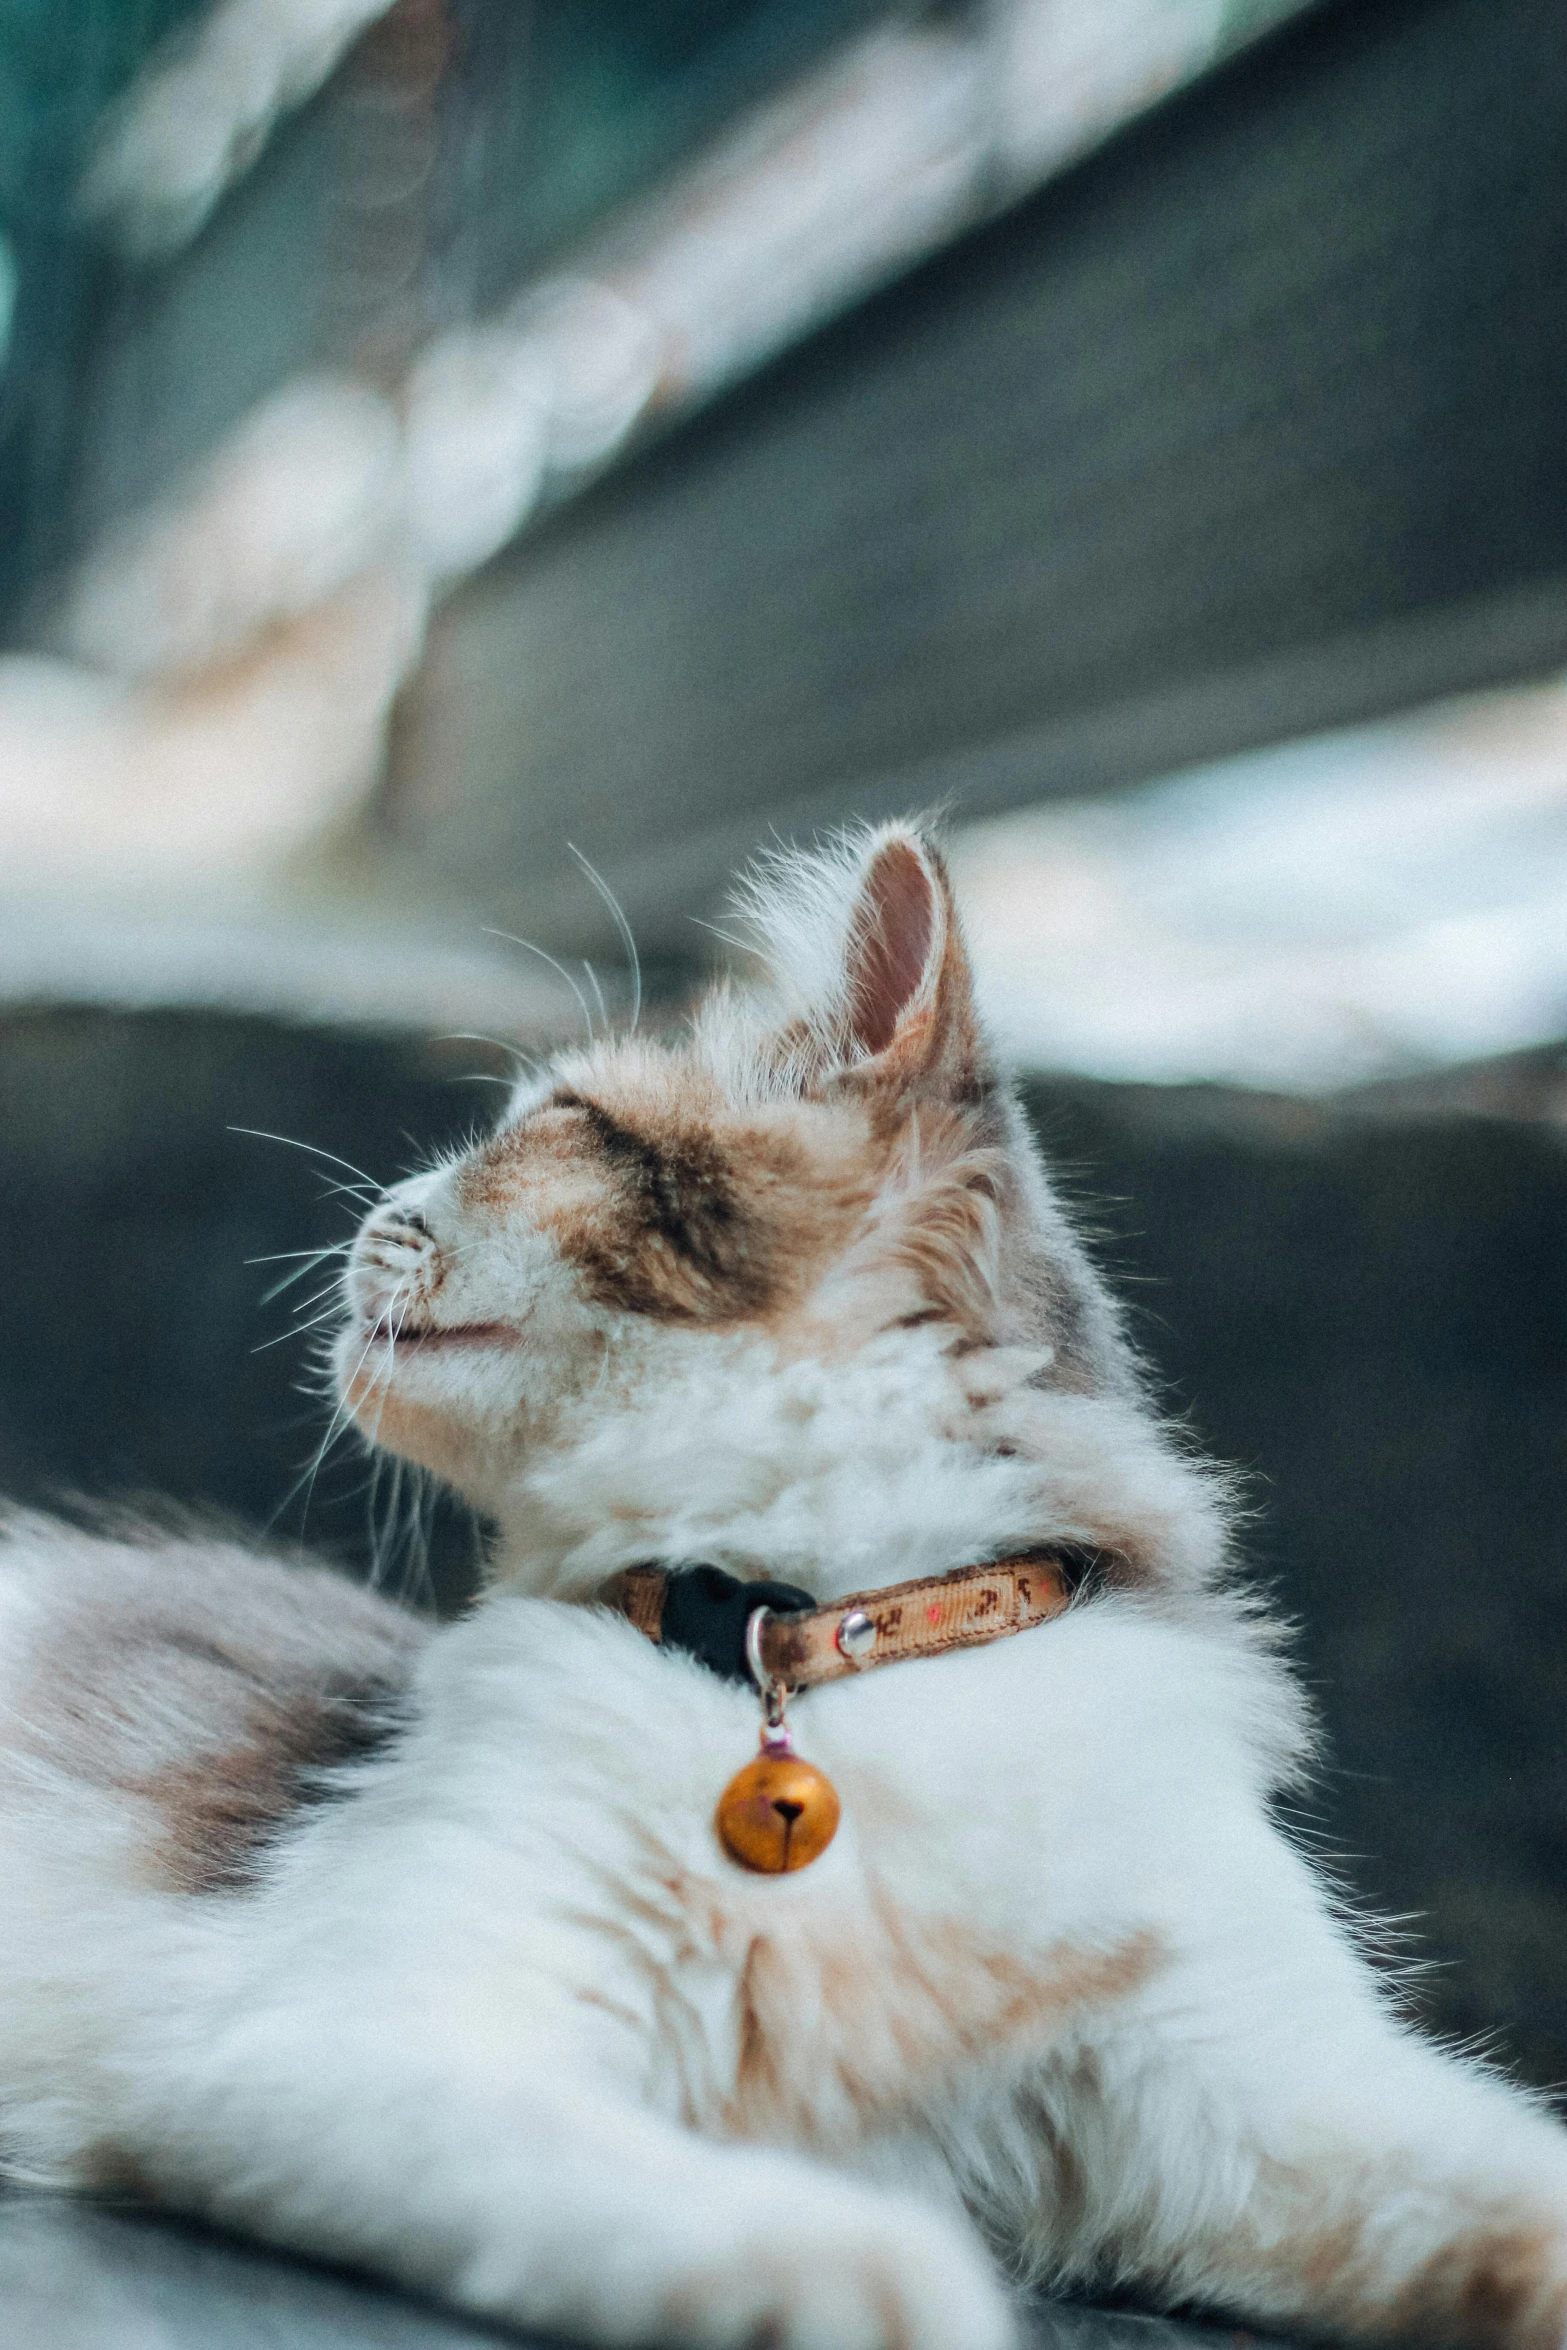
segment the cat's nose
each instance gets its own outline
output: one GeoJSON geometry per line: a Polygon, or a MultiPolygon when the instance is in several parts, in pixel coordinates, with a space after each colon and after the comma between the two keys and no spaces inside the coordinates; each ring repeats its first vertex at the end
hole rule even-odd
{"type": "Polygon", "coordinates": [[[435,1236],[430,1222],[424,1212],[389,1198],[371,1211],[359,1233],[355,1254],[364,1259],[375,1259],[378,1255],[400,1257],[429,1253],[435,1247],[435,1236]]]}
{"type": "Polygon", "coordinates": [[[432,1228],[423,1213],[416,1209],[409,1209],[390,1201],[377,1208],[373,1218],[377,1226],[389,1228],[395,1232],[404,1230],[425,1240],[433,1239],[432,1228]]]}
{"type": "Polygon", "coordinates": [[[440,1249],[431,1220],[424,1209],[391,1193],[370,1212],[356,1237],[350,1261],[350,1291],[361,1317],[372,1321],[405,1311],[418,1299],[429,1294],[440,1278],[440,1249]]]}

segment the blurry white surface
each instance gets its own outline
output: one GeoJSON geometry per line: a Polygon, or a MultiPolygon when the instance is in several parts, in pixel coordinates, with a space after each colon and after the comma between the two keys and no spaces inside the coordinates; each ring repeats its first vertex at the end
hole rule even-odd
{"type": "Polygon", "coordinates": [[[1567,684],[1555,682],[1239,758],[1118,796],[1055,805],[964,830],[954,843],[954,877],[972,936],[983,1003],[1008,1053],[1024,1066],[1151,1082],[1206,1080],[1311,1092],[1473,1059],[1567,1036],[1567,684]]]}
{"type": "Polygon", "coordinates": [[[401,483],[401,448],[397,417],[382,395],[348,378],[299,378],[249,414],[207,461],[179,486],[162,507],[117,529],[81,567],[56,635],[62,649],[89,664],[134,678],[186,672],[223,657],[275,623],[296,618],[338,591],[393,547],[401,483]]]}
{"type": "Polygon", "coordinates": [[[568,991],[536,976],[524,957],[486,939],[476,919],[464,929],[431,916],[397,921],[246,903],[226,908],[138,908],[89,901],[62,906],[35,903],[0,908],[0,1003],[88,1003],[134,1009],[197,1007],[311,1022],[435,1033],[471,1033],[524,1045],[583,1032],[568,991]]]}
{"type": "MultiPolygon", "coordinates": [[[[993,0],[964,13],[899,16],[847,45],[589,238],[569,265],[429,343],[389,390],[344,377],[298,378],[253,411],[154,511],[114,529],[63,588],[53,646],[66,658],[0,657],[0,994],[84,992],[148,1001],[223,1000],[349,1016],[504,1023],[517,974],[430,917],[298,919],[298,882],[360,823],[380,773],[394,698],[419,657],[430,601],[502,547],[536,511],[610,460],[640,425],[704,401],[812,325],[1057,170],[1300,0],[993,0]]],[[[992,1017],[1025,1063],[1136,1079],[1210,1078],[1311,1090],[1567,1035],[1567,690],[1553,686],[1242,760],[1098,803],[1063,804],[963,834],[956,859],[992,1017]]],[[[81,201],[133,253],[165,251],[193,236],[283,113],[315,89],[390,0],[222,0],[154,61],[106,123],[81,201]]],[[[437,52],[378,101],[426,107],[441,66],[437,52]]]]}
{"type": "Polygon", "coordinates": [[[994,15],[996,142],[1011,175],[1027,182],[1044,175],[1200,69],[1218,49],[1228,20],[1242,13],[1221,0],[1099,0],[1089,8],[1079,0],[1003,0],[994,15]]]}
{"type": "Polygon", "coordinates": [[[18,654],[0,661],[0,903],[106,890],[118,898],[229,887],[280,869],[356,813],[378,770],[381,733],[393,691],[417,647],[423,603],[393,575],[370,574],[220,665],[180,679],[130,685],[68,662],[18,654]]]}
{"type": "MultiPolygon", "coordinates": [[[[1113,0],[1089,17],[1069,0],[1003,0],[961,26],[890,23],[845,48],[592,238],[574,270],[527,285],[496,315],[442,334],[417,357],[395,398],[339,376],[297,380],[259,406],[154,512],[114,530],[69,583],[55,642],[78,659],[136,678],[219,659],[375,563],[408,566],[431,592],[484,562],[523,526],[542,498],[607,461],[646,414],[699,402],[993,206],[1057,166],[1196,69],[1257,12],[1257,0],[1113,0]]],[[[283,104],[313,88],[386,0],[224,0],[188,38],[156,57],[109,122],[82,200],[137,250],[194,230],[283,104]]]]}
{"type": "Polygon", "coordinates": [[[903,266],[943,242],[973,213],[992,143],[990,94],[984,45],[946,30],[891,25],[858,43],[787,95],[760,110],[603,238],[594,261],[655,323],[664,348],[663,396],[678,403],[705,398],[903,266]]]}
{"type": "Polygon", "coordinates": [[[406,388],[408,521],[414,540],[433,576],[456,575],[473,568],[508,540],[534,503],[544,474],[549,435],[548,378],[521,338],[493,326],[458,330],[440,339],[416,363],[406,388]]]}
{"type": "Polygon", "coordinates": [[[411,546],[433,581],[462,574],[478,565],[511,538],[532,509],[551,469],[569,471],[599,462],[621,442],[654,393],[660,361],[659,337],[646,312],[591,279],[546,280],[490,325],[456,329],[433,343],[414,365],[404,391],[405,467],[401,488],[411,546]]]}
{"type": "Polygon", "coordinates": [[[478,912],[436,899],[361,823],[392,695],[419,642],[424,597],[404,574],[369,572],[227,661],[187,676],[130,684],[54,658],[16,655],[0,661],[0,1001],[102,1002],[134,1006],[198,1005],[356,1024],[492,1030],[527,1040],[579,1019],[569,988],[512,944],[485,934],[478,912]]]}
{"type": "Polygon", "coordinates": [[[243,651],[268,631],[313,609],[357,579],[396,577],[424,606],[436,586],[475,567],[512,536],[534,505],[548,474],[599,460],[622,438],[653,393],[658,361],[658,339],[644,313],[608,288],[583,279],[546,280],[489,325],[452,330],[421,353],[395,400],[346,375],[298,377],[248,414],[159,504],[110,531],[65,585],[51,635],[58,650],[95,668],[135,679],[183,676],[243,651]]]}
{"type": "MultiPolygon", "coordinates": [[[[570,266],[524,286],[493,315],[443,332],[388,390],[339,375],[298,378],[260,404],[150,511],[114,527],[59,589],[50,643],[73,667],[45,675],[36,662],[0,660],[0,875],[92,874],[132,836],[149,886],[198,871],[252,874],[294,856],[366,798],[380,770],[393,699],[418,654],[430,601],[502,547],[538,509],[608,462],[643,420],[698,404],[814,324],[1037,181],[1295,0],[995,0],[960,17],[895,19],[848,44],[591,237],[570,266]]],[[[159,52],[105,121],[80,201],[131,254],[164,253],[198,233],[225,189],[256,158],[278,116],[313,92],[391,0],[221,0],[159,52]]],[[[376,86],[376,106],[413,110],[425,156],[444,50],[437,39],[376,86]]]]}
{"type": "Polygon", "coordinates": [[[181,27],[159,51],[104,123],[79,196],[83,215],[110,227],[122,249],[141,258],[176,250],[200,230],[229,184],[245,172],[264,146],[276,119],[318,89],[359,34],[390,8],[394,0],[221,0],[193,30],[181,27]]]}
{"type": "Polygon", "coordinates": [[[594,466],[618,448],[659,387],[662,352],[659,328],[644,306],[590,277],[560,275],[526,288],[505,313],[505,326],[525,346],[547,385],[547,457],[551,466],[562,471],[594,466]]]}

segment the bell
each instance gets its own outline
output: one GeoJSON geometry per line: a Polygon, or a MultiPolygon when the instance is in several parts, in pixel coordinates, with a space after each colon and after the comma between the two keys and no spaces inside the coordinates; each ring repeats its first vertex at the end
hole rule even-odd
{"type": "Polygon", "coordinates": [[[836,1791],[825,1774],[775,1742],[737,1773],[721,1795],[714,1822],[727,1855],[741,1866],[758,1873],[788,1873],[809,1865],[829,1846],[840,1822],[840,1804],[836,1791]]]}

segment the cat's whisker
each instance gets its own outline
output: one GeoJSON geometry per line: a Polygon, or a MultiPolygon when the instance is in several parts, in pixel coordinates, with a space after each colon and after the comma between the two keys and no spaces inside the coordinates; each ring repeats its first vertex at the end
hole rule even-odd
{"type": "Polygon", "coordinates": [[[485,926],[486,933],[536,955],[556,973],[570,990],[582,1014],[589,1042],[595,1041],[595,1032],[587,1000],[577,982],[560,962],[536,943],[501,930],[485,926]]]}
{"type": "Polygon", "coordinates": [[[373,1587],[388,1590],[405,1605],[419,1597],[427,1602],[433,1597],[429,1571],[429,1533],[435,1498],[435,1483],[427,1471],[399,1457],[393,1460],[383,1509],[378,1486],[372,1508],[372,1558],[370,1578],[373,1587]]]}
{"type": "MultiPolygon", "coordinates": [[[[313,1308],[326,1305],[331,1301],[334,1309],[342,1307],[346,1303],[342,1278],[335,1277],[327,1285],[306,1296],[290,1300],[291,1327],[284,1335],[298,1335],[302,1328],[311,1327],[311,1323],[301,1323],[299,1316],[310,1314],[313,1308]]],[[[266,1292],[259,1302],[264,1305],[274,1302],[281,1293],[280,1288],[275,1287],[266,1292]]]]}
{"type": "Polygon", "coordinates": [[[694,926],[702,928],[742,955],[753,955],[755,950],[749,943],[709,920],[692,916],[687,918],[694,926]]]}
{"type": "Polygon", "coordinates": [[[584,957],[582,965],[593,991],[605,1032],[609,1031],[611,1024],[607,1007],[601,986],[595,969],[592,963],[584,957]]]}
{"type": "Polygon", "coordinates": [[[352,1241],[342,1241],[313,1248],[267,1253],[242,1259],[245,1266],[251,1266],[305,1259],[315,1263],[333,1255],[346,1255],[352,1245],[352,1241]]]}
{"type": "Polygon", "coordinates": [[[278,1527],[302,1492],[306,1495],[300,1514],[301,1534],[308,1516],[316,1478],[328,1452],[346,1417],[340,1408],[333,1413],[326,1432],[310,1461],[290,1485],[265,1522],[265,1531],[271,1533],[278,1527]]]}
{"type": "Polygon", "coordinates": [[[365,1202],[369,1206],[377,1205],[385,1195],[383,1190],[373,1189],[367,1184],[360,1184],[338,1180],[330,1180],[324,1183],[319,1196],[324,1199],[344,1196],[365,1202]]]}
{"type": "Polygon", "coordinates": [[[419,1533],[424,1494],[423,1476],[418,1468],[411,1465],[405,1481],[400,1523],[396,1529],[397,1544],[402,1557],[398,1596],[406,1603],[420,1587],[422,1574],[419,1546],[419,1533]]]}
{"type": "Polygon", "coordinates": [[[536,1075],[539,1065],[537,1059],[523,1051],[518,1045],[483,1032],[461,1031],[444,1033],[438,1041],[473,1041],[483,1043],[504,1054],[529,1075],[536,1075]]]}
{"type": "Polygon", "coordinates": [[[296,1323],[277,1335],[252,1347],[249,1351],[254,1355],[272,1349],[279,1345],[302,1338],[311,1330],[340,1319],[337,1310],[334,1306],[315,1317],[313,1321],[301,1324],[296,1323]]]}
{"type": "Polygon", "coordinates": [[[379,1337],[384,1345],[384,1360],[380,1372],[380,1392],[373,1425],[368,1433],[370,1442],[377,1443],[392,1373],[395,1367],[396,1343],[408,1319],[411,1301],[405,1298],[394,1305],[395,1319],[387,1319],[383,1328],[372,1331],[366,1350],[366,1358],[379,1337]]]}
{"type": "MultiPolygon", "coordinates": [[[[380,1372],[380,1389],[373,1421],[368,1429],[362,1431],[365,1441],[373,1450],[379,1446],[381,1425],[389,1392],[395,1361],[396,1336],[402,1325],[401,1317],[396,1329],[388,1329],[385,1340],[385,1357],[380,1372]]],[[[394,1493],[400,1490],[400,1481],[403,1463],[400,1455],[395,1457],[395,1466],[399,1483],[394,1488],[394,1493]]]]}
{"type": "MultiPolygon", "coordinates": [[[[346,1249],[311,1253],[309,1260],[275,1282],[263,1292],[258,1302],[262,1307],[272,1303],[298,1282],[308,1277],[333,1255],[346,1256],[346,1249]]],[[[267,1260],[248,1260],[256,1263],[267,1260]]]]}
{"type": "Polygon", "coordinates": [[[312,1460],[287,1492],[267,1523],[273,1527],[302,1491],[301,1526],[307,1521],[320,1471],[334,1443],[348,1427],[353,1412],[349,1398],[377,1341],[373,1333],[361,1351],[351,1373],[341,1382],[338,1399],[312,1460]]]}
{"type": "MultiPolygon", "coordinates": [[[[252,1353],[263,1351],[291,1340],[304,1338],[309,1332],[329,1324],[340,1323],[346,1311],[341,1282],[333,1282],[329,1287],[315,1293],[311,1297],[291,1302],[289,1323],[284,1329],[251,1349],[252,1353]],[[322,1309],[312,1313],[313,1307],[322,1309]]],[[[278,1293],[269,1291],[261,1303],[271,1302],[278,1293]]]]}
{"type": "Polygon", "coordinates": [[[327,1284],[308,1296],[292,1301],[290,1310],[296,1315],[308,1312],[313,1306],[324,1303],[329,1299],[344,1303],[344,1286],[341,1276],[335,1276],[327,1284]]]}
{"type": "Polygon", "coordinates": [[[287,1137],[267,1130],[253,1129],[246,1126],[232,1125],[227,1130],[232,1133],[271,1141],[286,1147],[292,1147],[341,1168],[354,1177],[378,1199],[383,1189],[366,1171],[337,1154],[296,1138],[287,1137]]]}
{"type": "Polygon", "coordinates": [[[567,842],[568,849],[611,914],[626,952],[632,987],[632,1009],[629,1032],[635,1034],[638,1028],[642,1001],[642,977],[639,953],[628,921],[613,891],[584,854],[572,843],[567,842]]]}
{"type": "Polygon", "coordinates": [[[379,1491],[383,1474],[385,1455],[373,1451],[369,1456],[369,1472],[363,1489],[370,1540],[370,1556],[367,1579],[373,1588],[377,1581],[377,1518],[379,1491]]]}

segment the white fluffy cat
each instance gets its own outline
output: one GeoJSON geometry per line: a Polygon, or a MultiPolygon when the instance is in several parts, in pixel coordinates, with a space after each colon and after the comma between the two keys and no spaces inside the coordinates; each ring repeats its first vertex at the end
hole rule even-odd
{"type": "Polygon", "coordinates": [[[1567,2313],[1567,2137],[1528,2096],[1413,2031],[1269,1805],[1308,1753],[1301,1702],[1255,1611],[1225,1588],[1223,1487],[1153,1417],[1110,1304],[1076,1244],[980,1037],[942,866],[919,833],[895,826],[770,870],[753,892],[774,975],[770,993],[713,995],[682,1043],[611,1042],[560,1058],[480,1145],[385,1197],[355,1244],[337,1361],[341,1394],[371,1437],[447,1477],[500,1525],[487,1596],[466,1619],[434,1633],[336,1578],[216,1546],[96,1541],[29,1519],[0,1551],[0,2108],[15,2173],[143,2190],[278,2240],[387,2271],[471,2307],[600,2342],[828,2350],[1002,2350],[1015,2324],[1007,2280],[1117,2286],[1321,2331],[1478,2345],[1560,2345],[1567,2313]],[[866,1673],[796,1700],[795,1732],[843,1799],[837,1840],[798,1874],[752,1876],[726,1858],[712,1827],[716,1796],[756,1744],[757,1698],[589,1603],[605,1576],[636,1561],[705,1562],[834,1597],[1059,1541],[1101,1560],[1061,1618],[995,1644],[866,1673]]]}

